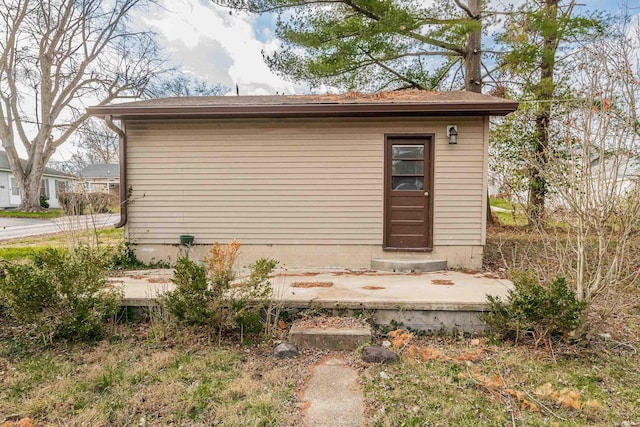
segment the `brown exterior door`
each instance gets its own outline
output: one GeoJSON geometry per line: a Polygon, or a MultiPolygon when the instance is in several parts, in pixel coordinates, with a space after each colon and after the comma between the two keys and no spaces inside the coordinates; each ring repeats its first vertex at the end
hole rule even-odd
{"type": "Polygon", "coordinates": [[[387,136],[385,143],[385,205],[384,248],[391,250],[431,250],[433,229],[432,221],[433,179],[433,136],[387,136]]]}

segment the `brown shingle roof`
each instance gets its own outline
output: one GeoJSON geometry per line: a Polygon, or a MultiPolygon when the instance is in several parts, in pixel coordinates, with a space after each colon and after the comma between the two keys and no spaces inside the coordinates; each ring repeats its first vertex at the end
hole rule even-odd
{"type": "Polygon", "coordinates": [[[109,115],[122,118],[165,117],[269,117],[386,116],[413,115],[443,115],[447,114],[466,115],[504,115],[515,110],[518,105],[515,101],[465,91],[436,92],[409,90],[367,94],[354,92],[340,95],[250,96],[179,97],[155,99],[91,107],[87,110],[90,114],[100,116],[109,115]]]}

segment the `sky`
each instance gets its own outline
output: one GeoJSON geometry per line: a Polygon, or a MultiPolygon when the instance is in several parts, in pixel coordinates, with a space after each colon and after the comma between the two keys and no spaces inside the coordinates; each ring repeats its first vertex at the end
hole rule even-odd
{"type": "Polygon", "coordinates": [[[275,15],[257,15],[239,11],[235,11],[215,5],[206,0],[164,0],[164,5],[142,19],[143,23],[155,31],[160,37],[161,42],[172,63],[181,68],[184,72],[207,80],[211,83],[220,83],[234,90],[237,83],[241,95],[273,95],[277,93],[293,94],[305,90],[304,85],[289,82],[271,72],[263,61],[262,52],[273,53],[280,45],[273,32],[275,21],[275,15]]]}
{"type": "MultiPolygon", "coordinates": [[[[237,84],[241,95],[308,94],[311,89],[305,84],[292,82],[271,72],[264,62],[262,53],[269,54],[277,50],[281,44],[274,33],[276,18],[275,14],[258,15],[234,10],[215,5],[210,0],[159,0],[158,6],[134,18],[142,27],[151,29],[157,33],[161,45],[171,65],[176,67],[184,73],[207,81],[211,84],[219,83],[231,89],[228,95],[235,95],[235,87],[237,84]]],[[[596,9],[614,12],[620,7],[620,1],[604,0],[584,0],[582,9],[596,9]]],[[[74,146],[68,141],[54,156],[53,160],[67,160],[75,150],[74,146]]],[[[329,88],[321,87],[313,90],[317,93],[326,92],[329,88]]],[[[497,3],[514,3],[514,0],[492,0],[497,3]]],[[[531,0],[515,0],[516,3],[531,0]]]]}
{"type": "MultiPolygon", "coordinates": [[[[277,93],[294,94],[306,93],[310,90],[306,85],[293,83],[271,72],[263,61],[262,52],[269,54],[277,50],[280,44],[274,33],[275,14],[258,15],[236,11],[215,5],[207,0],[162,0],[162,7],[143,17],[142,22],[157,32],[172,63],[182,68],[184,72],[207,80],[211,83],[220,83],[235,90],[235,85],[238,84],[241,95],[272,95],[277,93]]],[[[610,0],[583,0],[581,9],[594,9],[614,11],[620,7],[621,2],[610,0]]],[[[497,3],[515,3],[511,0],[493,0],[497,3]]]]}

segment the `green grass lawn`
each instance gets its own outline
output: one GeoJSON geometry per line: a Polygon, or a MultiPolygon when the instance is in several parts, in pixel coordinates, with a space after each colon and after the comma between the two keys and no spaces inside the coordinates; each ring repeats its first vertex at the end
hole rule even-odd
{"type": "Polygon", "coordinates": [[[511,210],[514,208],[514,204],[506,199],[500,198],[491,197],[490,200],[490,206],[500,207],[501,208],[511,210]]]}
{"type": "MultiPolygon", "coordinates": [[[[60,233],[52,235],[27,237],[4,242],[0,250],[0,259],[13,261],[29,259],[35,254],[43,251],[49,248],[64,248],[71,247],[78,243],[87,242],[95,243],[96,236],[92,230],[86,232],[64,233],[60,233]]],[[[116,229],[112,227],[97,231],[98,242],[103,245],[114,246],[121,242],[124,238],[123,229],[116,229]]]]}
{"type": "Polygon", "coordinates": [[[41,219],[50,219],[57,218],[63,216],[63,209],[50,209],[43,212],[31,212],[9,211],[0,211],[0,217],[24,218],[41,219]]]}
{"type": "Polygon", "coordinates": [[[528,225],[528,218],[522,213],[502,212],[495,212],[495,211],[491,214],[498,219],[501,225],[506,226],[515,226],[519,227],[528,225]]]}
{"type": "Polygon", "coordinates": [[[525,226],[528,224],[528,220],[526,216],[519,205],[511,202],[505,199],[492,197],[490,199],[490,206],[509,210],[510,212],[500,212],[494,211],[492,212],[493,216],[497,218],[500,224],[506,226],[525,226]]]}

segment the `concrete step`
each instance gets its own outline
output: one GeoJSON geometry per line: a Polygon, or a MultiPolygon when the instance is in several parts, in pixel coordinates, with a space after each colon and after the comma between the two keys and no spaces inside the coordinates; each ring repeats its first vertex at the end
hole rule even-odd
{"type": "Polygon", "coordinates": [[[429,272],[445,270],[447,269],[447,260],[434,260],[430,259],[426,260],[389,259],[388,259],[371,259],[371,270],[401,272],[429,272]]]}
{"type": "Polygon", "coordinates": [[[289,334],[289,341],[300,348],[315,348],[324,350],[339,351],[352,351],[363,345],[370,343],[372,337],[370,328],[365,326],[361,327],[306,327],[294,324],[291,328],[289,334]]]}

